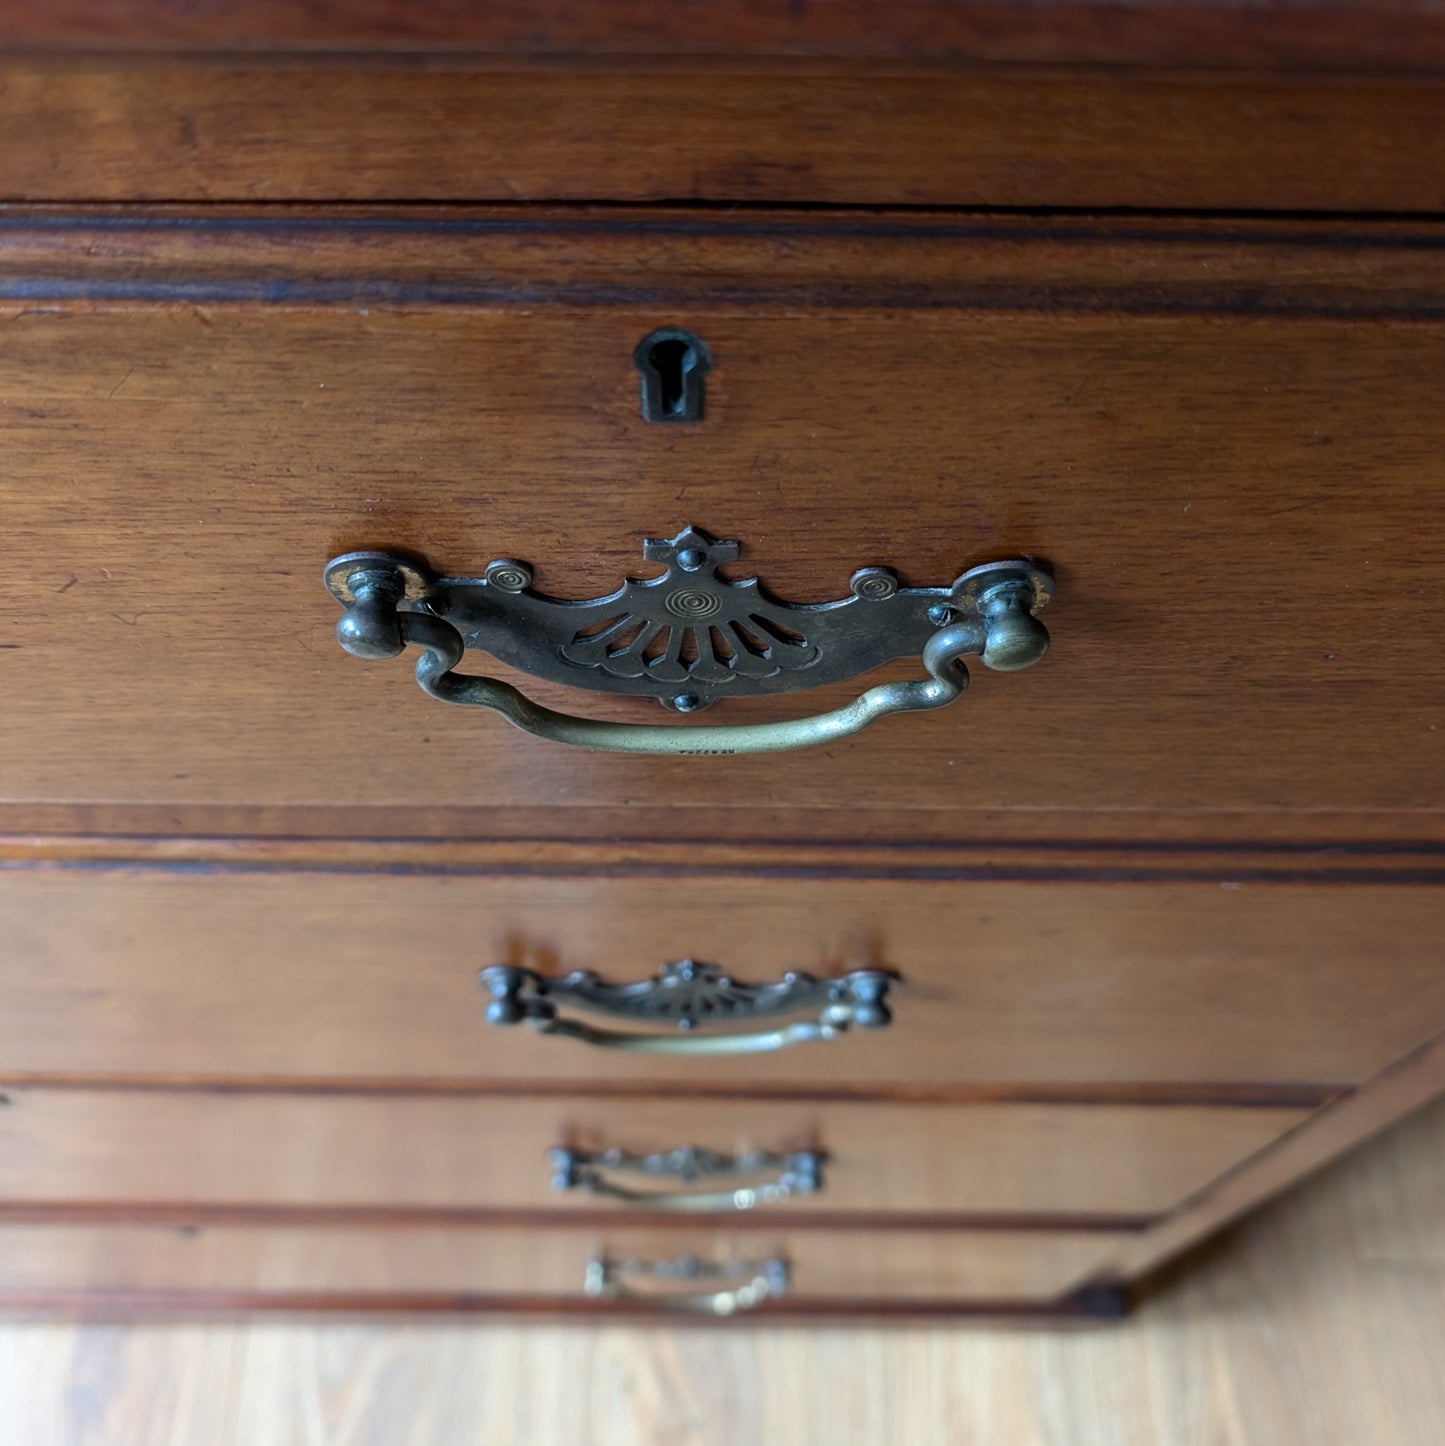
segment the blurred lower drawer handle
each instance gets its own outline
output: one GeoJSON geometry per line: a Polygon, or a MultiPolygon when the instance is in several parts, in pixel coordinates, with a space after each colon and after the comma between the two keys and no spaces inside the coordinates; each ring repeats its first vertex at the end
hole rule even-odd
{"type": "Polygon", "coordinates": [[[552,978],[518,966],[491,966],[480,971],[479,980],[492,996],[485,1018],[493,1025],[514,1026],[524,1021],[539,1033],[559,1035],[600,1047],[633,1051],[704,1056],[762,1053],[809,1041],[834,1039],[852,1027],[877,1029],[892,1022],[885,996],[899,977],[887,969],[861,969],[823,980],[799,971],[789,971],[777,982],[759,985],[740,983],[715,965],[689,960],[666,964],[651,979],[615,985],[586,970],[552,978]],[[671,1026],[677,1033],[607,1031],[558,1014],[561,1005],[647,1025],[671,1026]],[[815,1018],[739,1033],[729,1027],[808,1010],[815,1018]]]}
{"type": "Polygon", "coordinates": [[[730,1155],[690,1146],[642,1156],[613,1148],[593,1152],[558,1146],[547,1153],[553,1169],[553,1186],[559,1190],[579,1190],[659,1210],[681,1212],[742,1211],[784,1202],[796,1194],[813,1194],[822,1191],[825,1155],[816,1149],[782,1153],[754,1149],[730,1155]],[[652,1178],[662,1177],[686,1186],[722,1179],[768,1175],[772,1178],[722,1189],[652,1191],[627,1187],[608,1178],[613,1174],[634,1174],[652,1178]]]}
{"type": "Polygon", "coordinates": [[[784,1296],[790,1284],[790,1267],[784,1259],[711,1261],[692,1256],[665,1260],[611,1259],[601,1255],[588,1262],[584,1282],[585,1294],[594,1299],[640,1301],[666,1310],[727,1316],[784,1296]]]}

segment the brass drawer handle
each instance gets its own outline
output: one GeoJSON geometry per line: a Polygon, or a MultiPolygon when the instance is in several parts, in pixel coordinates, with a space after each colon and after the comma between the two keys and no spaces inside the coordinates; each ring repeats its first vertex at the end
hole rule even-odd
{"type": "Polygon", "coordinates": [[[611,1148],[597,1153],[559,1146],[548,1151],[555,1190],[578,1190],[663,1211],[684,1212],[744,1211],[783,1202],[795,1195],[821,1192],[826,1155],[813,1149],[782,1154],[755,1149],[730,1156],[691,1146],[642,1156],[611,1148]],[[753,1176],[771,1171],[773,1177],[762,1182],[709,1191],[667,1190],[659,1192],[626,1187],[608,1178],[609,1174],[632,1173],[653,1178],[662,1177],[689,1184],[736,1176],[753,1176]]]}
{"type": "Polygon", "coordinates": [[[758,1261],[735,1260],[716,1262],[690,1257],[652,1261],[635,1259],[614,1260],[603,1256],[588,1261],[584,1278],[584,1292],[590,1298],[645,1302],[664,1310],[725,1316],[754,1308],[767,1300],[783,1297],[790,1285],[790,1267],[781,1257],[758,1261]],[[665,1290],[639,1289],[626,1283],[628,1277],[665,1286],[682,1285],[688,1288],[681,1295],[665,1290]],[[712,1281],[738,1282],[699,1292],[695,1286],[712,1281]]]}
{"type": "Polygon", "coordinates": [[[551,978],[518,966],[491,966],[479,972],[480,981],[493,997],[485,1016],[493,1025],[514,1026],[525,1021],[537,1032],[575,1039],[594,1046],[635,1052],[707,1056],[764,1053],[804,1042],[833,1040],[851,1027],[884,1028],[892,1021],[885,997],[898,976],[889,970],[861,969],[827,980],[792,970],[776,983],[755,986],[738,982],[714,965],[685,960],[663,966],[652,979],[622,985],[610,984],[588,970],[551,978]],[[678,1034],[622,1032],[602,1029],[558,1014],[560,1003],[636,1022],[674,1025],[678,1034]],[[817,1010],[816,1018],[748,1033],[703,1033],[709,1026],[735,1024],[802,1010],[817,1010]]]}
{"type": "Polygon", "coordinates": [[[889,714],[936,709],[962,696],[970,678],[961,658],[975,654],[990,668],[1008,672],[1032,665],[1048,650],[1048,633],[1035,616],[1054,592],[1052,575],[1027,559],[973,567],[948,587],[902,588],[887,569],[870,567],[853,574],[849,598],[806,606],[779,602],[760,590],[757,580],[730,581],[717,576],[717,566],[736,559],[740,546],[686,527],[675,538],[645,543],[644,559],[667,564],[665,573],[589,601],[560,600],[531,591],[532,570],[512,560],[493,561],[480,579],[437,578],[416,563],[386,553],[356,552],[337,557],[325,569],[325,584],[346,610],[336,631],[342,648],[365,659],[395,658],[409,645],[422,649],[414,670],[421,689],[440,701],[492,709],[525,732],[554,741],[606,752],[664,755],[723,755],[787,751],[845,738],[889,714]],[[790,721],[724,726],[645,725],[585,719],[543,707],[500,679],[456,673],[468,648],[480,649],[528,674],[597,691],[653,697],[678,712],[693,713],[721,699],[794,691],[843,681],[917,651],[929,677],[874,686],[841,708],[790,721]]]}

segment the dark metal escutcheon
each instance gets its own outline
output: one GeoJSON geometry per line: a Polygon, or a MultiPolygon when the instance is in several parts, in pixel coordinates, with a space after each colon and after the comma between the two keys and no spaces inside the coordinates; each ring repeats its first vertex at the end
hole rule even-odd
{"type": "Polygon", "coordinates": [[[849,597],[822,604],[788,604],[770,597],[754,578],[733,581],[719,576],[717,568],[738,558],[740,547],[690,527],[668,540],[647,540],[643,558],[665,566],[659,577],[629,581],[611,595],[584,601],[557,599],[532,590],[532,569],[510,558],[493,561],[480,578],[437,578],[412,561],[376,551],[345,554],[326,566],[325,584],[346,610],[336,632],[343,648],[359,657],[380,660],[419,646],[416,677],[424,691],[442,701],[494,709],[520,728],[543,738],[604,751],[681,755],[771,752],[810,746],[849,736],[888,714],[937,708],[958,699],[969,681],[962,657],[975,654],[989,668],[1007,672],[1030,666],[1045,654],[1050,639],[1036,615],[1053,596],[1053,576],[1028,558],[990,563],[968,570],[947,587],[904,588],[887,568],[866,567],[852,575],[849,597]],[[788,692],[846,681],[896,658],[920,652],[927,679],[875,686],[841,709],[787,722],[711,727],[612,723],[580,718],[542,707],[499,679],[456,673],[467,649],[482,650],[526,674],[595,691],[652,697],[681,713],[694,713],[723,698],[788,692]]]}
{"type": "Polygon", "coordinates": [[[633,359],[641,378],[641,408],[644,419],[654,423],[681,423],[701,421],[704,414],[705,378],[712,364],[708,347],[694,334],[678,327],[662,327],[648,334],[635,348],[633,359]]]}

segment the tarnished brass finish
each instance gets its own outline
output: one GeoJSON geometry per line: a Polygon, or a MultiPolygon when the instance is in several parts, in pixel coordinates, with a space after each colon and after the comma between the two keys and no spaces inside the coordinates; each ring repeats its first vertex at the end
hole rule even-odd
{"type": "Polygon", "coordinates": [[[655,1261],[632,1259],[615,1260],[600,1255],[587,1263],[583,1290],[591,1298],[644,1301],[663,1310],[728,1316],[784,1295],[791,1281],[788,1262],[778,1257],[760,1261],[707,1261],[695,1256],[655,1261]],[[714,1281],[735,1282],[710,1291],[697,1291],[696,1286],[714,1281]],[[684,1294],[671,1294],[664,1288],[673,1284],[688,1287],[684,1294]],[[629,1277],[643,1283],[641,1288],[627,1283],[629,1277]],[[665,1289],[647,1288],[659,1285],[665,1289]]]}
{"type": "Polygon", "coordinates": [[[336,631],[343,649],[368,660],[397,656],[409,645],[422,649],[415,672],[422,689],[442,701],[490,708],[535,736],[601,751],[675,755],[720,755],[793,750],[850,736],[888,714],[939,708],[959,698],[969,681],[962,657],[975,654],[990,668],[1007,672],[1032,665],[1048,650],[1048,633],[1036,616],[1054,592],[1052,576],[1030,560],[995,562],[971,569],[946,588],[902,588],[888,569],[868,566],[852,575],[849,597],[825,604],[789,605],[764,594],[756,579],[721,579],[716,568],[737,558],[740,546],[687,527],[670,540],[648,540],[643,557],[667,565],[661,576],[627,584],[607,597],[581,602],[551,598],[531,591],[532,570],[514,559],[496,559],[478,579],[438,579],[411,563],[384,553],[356,552],[333,559],[324,573],[327,587],[346,609],[336,631]],[[542,707],[500,679],[456,673],[468,648],[481,649],[528,674],[593,690],[653,697],[679,713],[693,713],[723,698],[786,692],[844,681],[898,657],[919,652],[928,678],[874,686],[843,707],[800,720],[731,726],[657,726],[589,720],[542,707]]]}
{"type": "Polygon", "coordinates": [[[892,1021],[885,997],[899,976],[885,969],[860,969],[829,980],[792,970],[777,982],[757,986],[738,982],[714,965],[687,960],[664,965],[653,978],[622,985],[611,984],[588,970],[551,978],[517,966],[492,966],[481,970],[478,978],[493,998],[486,1011],[488,1023],[506,1027],[525,1022],[538,1032],[572,1038],[594,1046],[643,1053],[663,1053],[695,1056],[751,1054],[776,1050],[801,1042],[833,1040],[851,1027],[884,1028],[892,1021]],[[677,1034],[606,1031],[559,1015],[560,1004],[647,1024],[673,1025],[677,1034]],[[816,1018],[753,1032],[704,1033],[708,1029],[804,1010],[817,1010],[816,1018]]]}
{"type": "Polygon", "coordinates": [[[614,1148],[594,1152],[559,1146],[548,1151],[555,1190],[577,1190],[659,1210],[679,1212],[744,1211],[785,1201],[794,1195],[819,1193],[823,1187],[822,1171],[827,1157],[815,1149],[783,1153],[755,1150],[729,1155],[690,1146],[642,1156],[614,1148]],[[720,1190],[642,1190],[619,1184],[608,1176],[631,1173],[654,1179],[659,1177],[687,1185],[765,1174],[772,1177],[752,1184],[744,1183],[720,1190]]]}

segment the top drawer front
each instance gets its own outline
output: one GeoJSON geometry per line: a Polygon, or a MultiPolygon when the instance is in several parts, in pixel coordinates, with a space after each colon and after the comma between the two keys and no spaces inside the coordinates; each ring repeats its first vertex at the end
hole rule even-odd
{"type": "Polygon", "coordinates": [[[709,6],[596,5],[590,0],[537,0],[529,5],[464,5],[448,0],[352,5],[255,0],[244,6],[177,0],[133,0],[120,15],[88,0],[12,0],[5,17],[5,40],[25,54],[198,57],[258,52],[270,63],[301,60],[314,66],[398,55],[433,61],[458,52],[473,66],[498,56],[517,66],[557,56],[577,67],[581,57],[641,58],[651,70],[662,57],[717,59],[756,65],[782,60],[804,69],[818,56],[865,61],[915,62],[942,55],[973,61],[1043,61],[1134,65],[1194,63],[1222,69],[1270,66],[1429,71],[1443,65],[1445,30],[1437,13],[1417,0],[1336,0],[1325,16],[1286,0],[1260,0],[1246,12],[1181,6],[1174,0],[1138,0],[1125,10],[1111,0],[1037,4],[1025,12],[1005,10],[984,0],[853,0],[847,5],[769,7],[746,0],[716,0],[709,6]]]}
{"type": "MultiPolygon", "coordinates": [[[[1445,635],[1445,541],[1436,521],[1445,421],[1433,389],[1445,358],[1436,231],[1397,226],[1330,237],[1310,228],[1194,229],[1015,224],[570,218],[549,221],[209,221],[187,226],[0,224],[0,289],[12,298],[0,379],[6,403],[7,557],[0,594],[11,743],[0,762],[0,798],[153,803],[583,805],[737,806],[970,809],[1437,809],[1445,802],[1435,669],[1445,635]],[[529,741],[495,719],[424,699],[401,662],[362,664],[339,653],[319,567],[334,553],[366,546],[416,550],[441,571],[473,575],[496,556],[526,559],[546,592],[595,597],[641,571],[640,542],[691,522],[744,545],[738,567],[790,601],[843,597],[854,568],[890,564],[913,586],[947,582],[972,563],[1021,554],[1048,558],[1059,574],[1052,655],[1022,676],[979,675],[967,699],[797,759],[606,759],[529,741]],[[687,324],[713,349],[705,419],[692,427],[649,424],[639,414],[632,347],[663,323],[687,324]]],[[[858,692],[850,685],[716,708],[708,721],[758,721],[837,705],[858,692]]],[[[661,722],[657,705],[535,684],[543,702],[600,717],[661,722]]]]}
{"type": "MultiPolygon", "coordinates": [[[[1437,138],[1445,119],[1445,96],[1434,77],[1288,76],[1031,67],[1023,71],[913,60],[899,67],[790,58],[780,63],[664,61],[652,47],[644,60],[527,63],[432,58],[425,62],[309,56],[304,71],[266,56],[45,61],[9,56],[0,61],[0,199],[65,201],[649,201],[690,199],[788,203],[1438,211],[1445,188],[1437,138]]],[[[1414,68],[1428,57],[1394,14],[1369,41],[1337,43],[1347,69],[1392,43],[1414,68]]],[[[1088,57],[1101,60],[1129,15],[1115,4],[1088,57]]],[[[1184,64],[1207,65],[1197,13],[1190,14],[1184,64]]],[[[933,31],[914,56],[954,50],[933,31]]],[[[676,7],[647,6],[646,36],[676,7]]],[[[1042,5],[1019,10],[1035,42],[1042,5]]],[[[884,36],[902,7],[894,0],[872,37],[884,36]]],[[[827,36],[836,43],[841,6],[828,5],[827,36]]],[[[1300,9],[1305,28],[1320,41],[1319,13],[1300,9]]],[[[496,13],[502,6],[450,6],[448,13],[496,13]]],[[[1417,15],[1442,53],[1441,24],[1417,15]]],[[[1002,7],[989,6],[989,34],[995,41],[1002,7]]],[[[1080,5],[1059,6],[1075,27],[1080,5]]]]}

